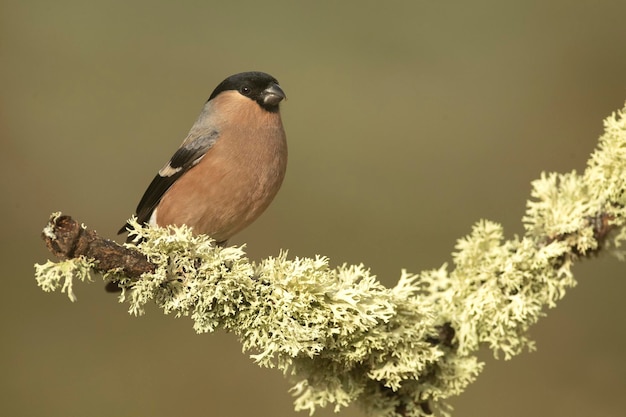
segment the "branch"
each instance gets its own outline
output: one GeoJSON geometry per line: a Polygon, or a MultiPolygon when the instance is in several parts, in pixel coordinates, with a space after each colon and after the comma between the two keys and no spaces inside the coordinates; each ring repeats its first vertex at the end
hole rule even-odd
{"type": "Polygon", "coordinates": [[[129,278],[139,278],[142,274],[156,271],[156,266],[148,261],[145,255],[138,251],[118,244],[112,241],[98,236],[95,231],[89,230],[68,216],[54,213],[49,220],[41,235],[49,251],[58,258],[65,260],[82,257],[92,259],[96,262],[94,270],[101,273],[118,272],[129,278]]]}
{"type": "Polygon", "coordinates": [[[390,417],[449,416],[450,408],[445,400],[460,393],[475,379],[485,365],[476,359],[479,347],[486,344],[495,354],[508,358],[535,347],[527,329],[543,315],[544,307],[553,307],[575,283],[571,270],[573,262],[608,250],[623,258],[619,248],[626,238],[626,109],[605,119],[605,132],[584,173],[544,174],[535,182],[524,219],[525,234],[506,241],[501,225],[480,220],[469,235],[458,240],[452,266],[414,274],[403,271],[395,287],[385,289],[363,265],[344,265],[332,269],[325,257],[287,259],[286,253],[251,264],[240,247],[219,247],[207,236],[194,236],[188,227],[143,228],[131,219],[130,223],[137,246],[123,247],[103,239],[65,216],[54,215],[44,233],[48,247],[65,261],[35,266],[37,282],[45,290],[65,289],[73,300],[72,279],[88,279],[91,271],[104,272],[106,277],[133,291],[120,293],[132,314],[143,314],[145,303],[154,302],[165,312],[192,318],[196,332],[210,332],[220,328],[234,332],[259,366],[277,367],[294,380],[295,409],[311,411],[333,403],[335,410],[356,401],[371,415],[390,417]]]}

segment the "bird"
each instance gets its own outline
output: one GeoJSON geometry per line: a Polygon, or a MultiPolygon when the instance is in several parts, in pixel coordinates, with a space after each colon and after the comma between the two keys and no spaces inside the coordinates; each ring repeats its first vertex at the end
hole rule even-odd
{"type": "MultiPolygon", "coordinates": [[[[275,197],[285,177],[288,153],[286,137],[280,113],[280,104],[286,96],[278,81],[272,76],[263,72],[254,71],[233,74],[217,85],[203,107],[198,117],[180,146],[169,160],[158,172],[144,193],[136,209],[137,222],[149,226],[188,225],[194,234],[205,234],[214,239],[217,245],[224,246],[231,237],[249,225],[263,213],[275,197]]],[[[119,230],[118,234],[124,233],[128,227],[128,223],[119,230]]]]}

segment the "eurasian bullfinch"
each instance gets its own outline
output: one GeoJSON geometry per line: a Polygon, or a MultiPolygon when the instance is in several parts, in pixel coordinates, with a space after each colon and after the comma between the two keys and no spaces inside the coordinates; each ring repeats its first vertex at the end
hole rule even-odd
{"type": "MultiPolygon", "coordinates": [[[[158,173],[139,202],[136,212],[138,223],[162,226],[184,224],[190,226],[195,234],[207,234],[221,245],[260,216],[276,195],[285,176],[287,161],[287,144],[278,105],[286,96],[275,78],[263,72],[246,72],[230,76],[219,84],[212,93],[182,144],[169,161],[158,173]]],[[[126,225],[118,233],[126,231],[126,225]]]]}

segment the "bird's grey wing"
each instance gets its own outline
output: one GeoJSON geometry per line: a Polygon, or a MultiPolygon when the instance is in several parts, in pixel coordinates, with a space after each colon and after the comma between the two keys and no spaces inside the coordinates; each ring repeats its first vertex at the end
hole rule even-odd
{"type": "MultiPolygon", "coordinates": [[[[136,212],[138,223],[143,224],[148,222],[154,210],[167,190],[174,184],[176,180],[200,161],[217,140],[219,136],[219,132],[215,129],[205,134],[200,135],[195,138],[188,137],[174,154],[168,163],[160,170],[146,190],[137,207],[136,212]]],[[[126,231],[126,224],[117,232],[120,234],[126,231]]]]}

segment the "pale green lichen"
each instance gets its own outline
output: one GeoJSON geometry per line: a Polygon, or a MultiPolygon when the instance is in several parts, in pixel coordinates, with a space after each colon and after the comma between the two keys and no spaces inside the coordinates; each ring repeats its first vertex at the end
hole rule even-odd
{"type": "Polygon", "coordinates": [[[77,300],[73,290],[73,280],[78,279],[83,282],[87,280],[91,281],[91,271],[95,264],[94,262],[83,257],[57,262],[53,262],[49,260],[44,264],[35,264],[35,276],[38,286],[47,292],[51,292],[61,288],[61,292],[67,292],[69,299],[73,302],[77,300]]]}
{"type": "MultiPolygon", "coordinates": [[[[601,248],[598,238],[602,236],[604,246],[621,256],[620,246],[626,238],[626,129],[624,109],[605,120],[605,132],[584,173],[544,174],[535,182],[524,220],[526,235],[506,240],[501,225],[484,220],[477,223],[470,234],[458,241],[451,265],[413,275],[403,270],[395,288],[384,288],[364,265],[344,265],[332,269],[325,257],[288,259],[286,252],[256,264],[249,262],[242,247],[220,248],[207,236],[194,236],[187,227],[162,229],[144,228],[130,221],[139,249],[158,267],[154,273],[144,274],[137,283],[124,278],[120,283],[128,288],[120,297],[134,314],[143,314],[145,303],[154,302],[166,312],[192,318],[196,332],[209,332],[220,328],[235,332],[245,349],[260,366],[277,367],[292,380],[296,409],[312,412],[330,404],[337,410],[356,401],[372,416],[449,416],[451,411],[445,400],[462,392],[484,368],[475,355],[482,344],[507,359],[534,346],[527,330],[576,283],[570,269],[575,260],[601,248]],[[447,328],[448,334],[437,334],[447,328]]],[[[94,263],[81,259],[35,266],[38,284],[48,292],[62,287],[73,300],[72,278],[87,279],[94,263]]]]}

